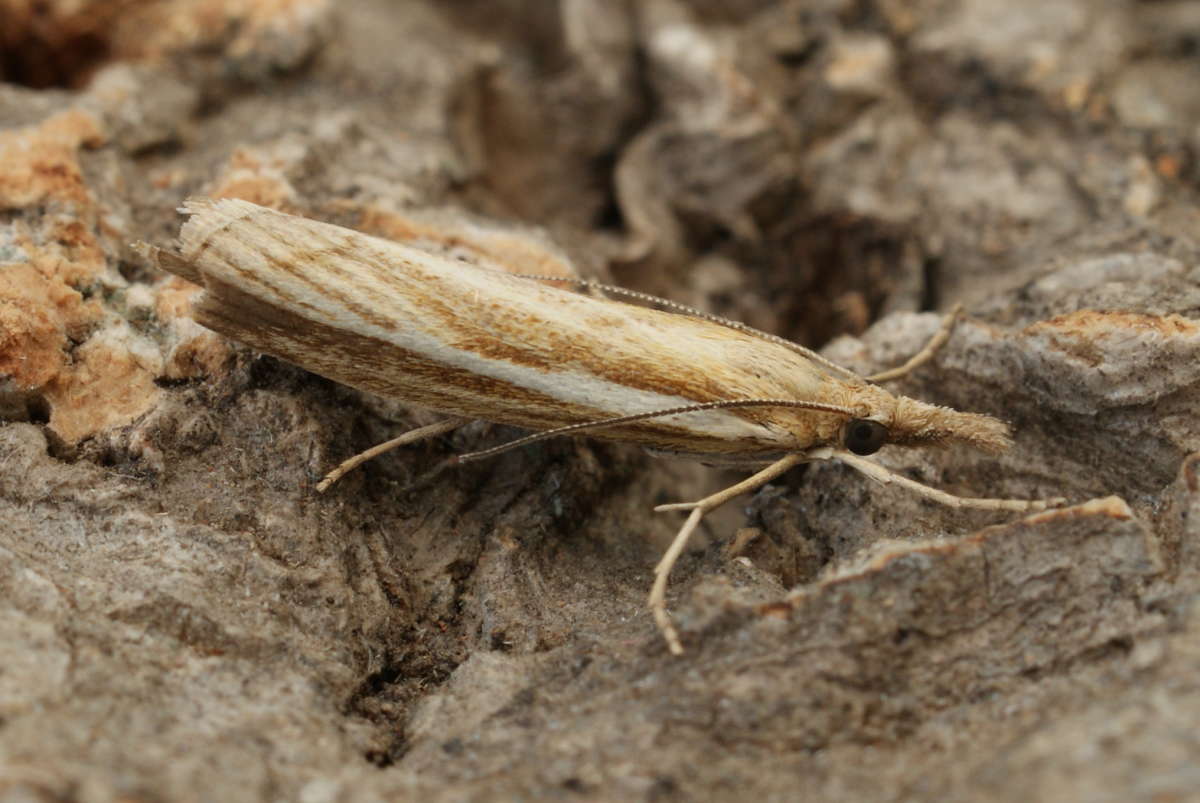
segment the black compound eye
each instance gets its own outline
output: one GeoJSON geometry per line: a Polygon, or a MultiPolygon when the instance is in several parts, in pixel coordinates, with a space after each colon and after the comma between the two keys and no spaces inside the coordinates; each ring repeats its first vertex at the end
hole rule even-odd
{"type": "Polygon", "coordinates": [[[878,422],[864,419],[853,419],[846,424],[843,431],[843,445],[850,451],[859,455],[867,455],[875,453],[885,444],[888,434],[887,428],[878,422]]]}

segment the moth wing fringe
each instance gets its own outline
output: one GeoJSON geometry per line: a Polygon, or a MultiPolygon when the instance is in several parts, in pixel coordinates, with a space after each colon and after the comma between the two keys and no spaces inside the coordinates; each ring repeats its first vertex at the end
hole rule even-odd
{"type": "Polygon", "coordinates": [[[273,211],[239,199],[213,199],[194,197],[186,200],[179,210],[190,216],[181,228],[178,241],[178,250],[184,259],[190,258],[212,239],[217,232],[244,218],[256,214],[273,211]]]}
{"type": "Polygon", "coordinates": [[[140,241],[133,243],[134,251],[145,258],[156,268],[179,276],[195,284],[203,285],[204,280],[201,272],[195,264],[183,258],[172,251],[140,241]]]}

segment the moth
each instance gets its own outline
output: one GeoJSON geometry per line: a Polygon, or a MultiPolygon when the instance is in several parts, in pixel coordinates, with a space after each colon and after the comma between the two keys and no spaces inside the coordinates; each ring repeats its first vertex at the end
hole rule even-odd
{"type": "MultiPolygon", "coordinates": [[[[541,439],[575,433],[643,445],[654,451],[761,468],[746,480],[701,500],[655,508],[691,512],[656,568],[648,606],[672,653],[682,653],[682,643],[665,606],[670,571],[704,515],[736,496],[762,486],[800,463],[836,459],[883,483],[894,483],[948,506],[1031,512],[1063,503],[1062,499],[1018,500],[957,497],[898,475],[863,457],[888,444],[911,447],[957,444],[997,453],[1011,445],[1007,426],[995,418],[934,405],[888,392],[877,383],[904,374],[929,359],[950,334],[955,315],[948,316],[935,338],[904,367],[866,378],[784,339],[668,301],[579,279],[566,271],[552,276],[524,274],[508,260],[456,259],[452,250],[396,242],[232,199],[193,199],[181,208],[189,216],[173,249],[136,245],[156,266],[205,287],[194,306],[194,318],[205,327],[338,382],[446,414],[448,420],[407,433],[345,462],[317,487],[322,491],[350,468],[387,449],[441,434],[475,418],[534,431],[530,435],[496,448],[459,456],[457,462],[482,458],[541,439]],[[598,287],[619,298],[595,294],[598,287]]],[[[471,236],[437,237],[433,238],[471,246],[471,236]]]]}

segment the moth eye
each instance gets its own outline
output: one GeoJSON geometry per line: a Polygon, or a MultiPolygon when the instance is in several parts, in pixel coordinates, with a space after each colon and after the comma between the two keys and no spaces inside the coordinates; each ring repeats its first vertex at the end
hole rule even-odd
{"type": "Polygon", "coordinates": [[[877,452],[887,440],[888,430],[885,426],[875,421],[863,419],[854,419],[847,423],[843,432],[843,445],[850,451],[859,455],[868,455],[877,452]]]}

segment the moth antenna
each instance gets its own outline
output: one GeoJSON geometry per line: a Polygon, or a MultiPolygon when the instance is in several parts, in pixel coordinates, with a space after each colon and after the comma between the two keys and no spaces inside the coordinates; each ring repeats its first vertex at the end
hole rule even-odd
{"type": "Polygon", "coordinates": [[[776,399],[748,399],[744,400],[731,400],[702,403],[568,425],[531,434],[492,448],[464,454],[450,459],[458,464],[492,457],[501,453],[528,445],[535,442],[587,430],[611,427],[660,417],[712,410],[761,407],[776,407],[813,410],[838,414],[851,418],[857,415],[856,411],[843,406],[796,400],[776,399]]]}
{"type": "Polygon", "coordinates": [[[924,346],[924,347],[903,364],[897,367],[879,372],[865,377],[870,382],[878,383],[899,378],[906,375],[932,359],[936,352],[948,341],[954,327],[963,309],[963,304],[958,301],[943,318],[938,331],[924,346]]]}
{"type": "Polygon", "coordinates": [[[855,379],[863,379],[858,374],[824,357],[812,350],[781,337],[724,317],[709,313],[681,303],[642,292],[581,278],[567,278],[527,274],[511,274],[518,278],[542,281],[554,281],[567,283],[579,287],[598,290],[614,295],[661,306],[673,312],[701,319],[757,338],[789,349],[833,371],[855,379]]]}

